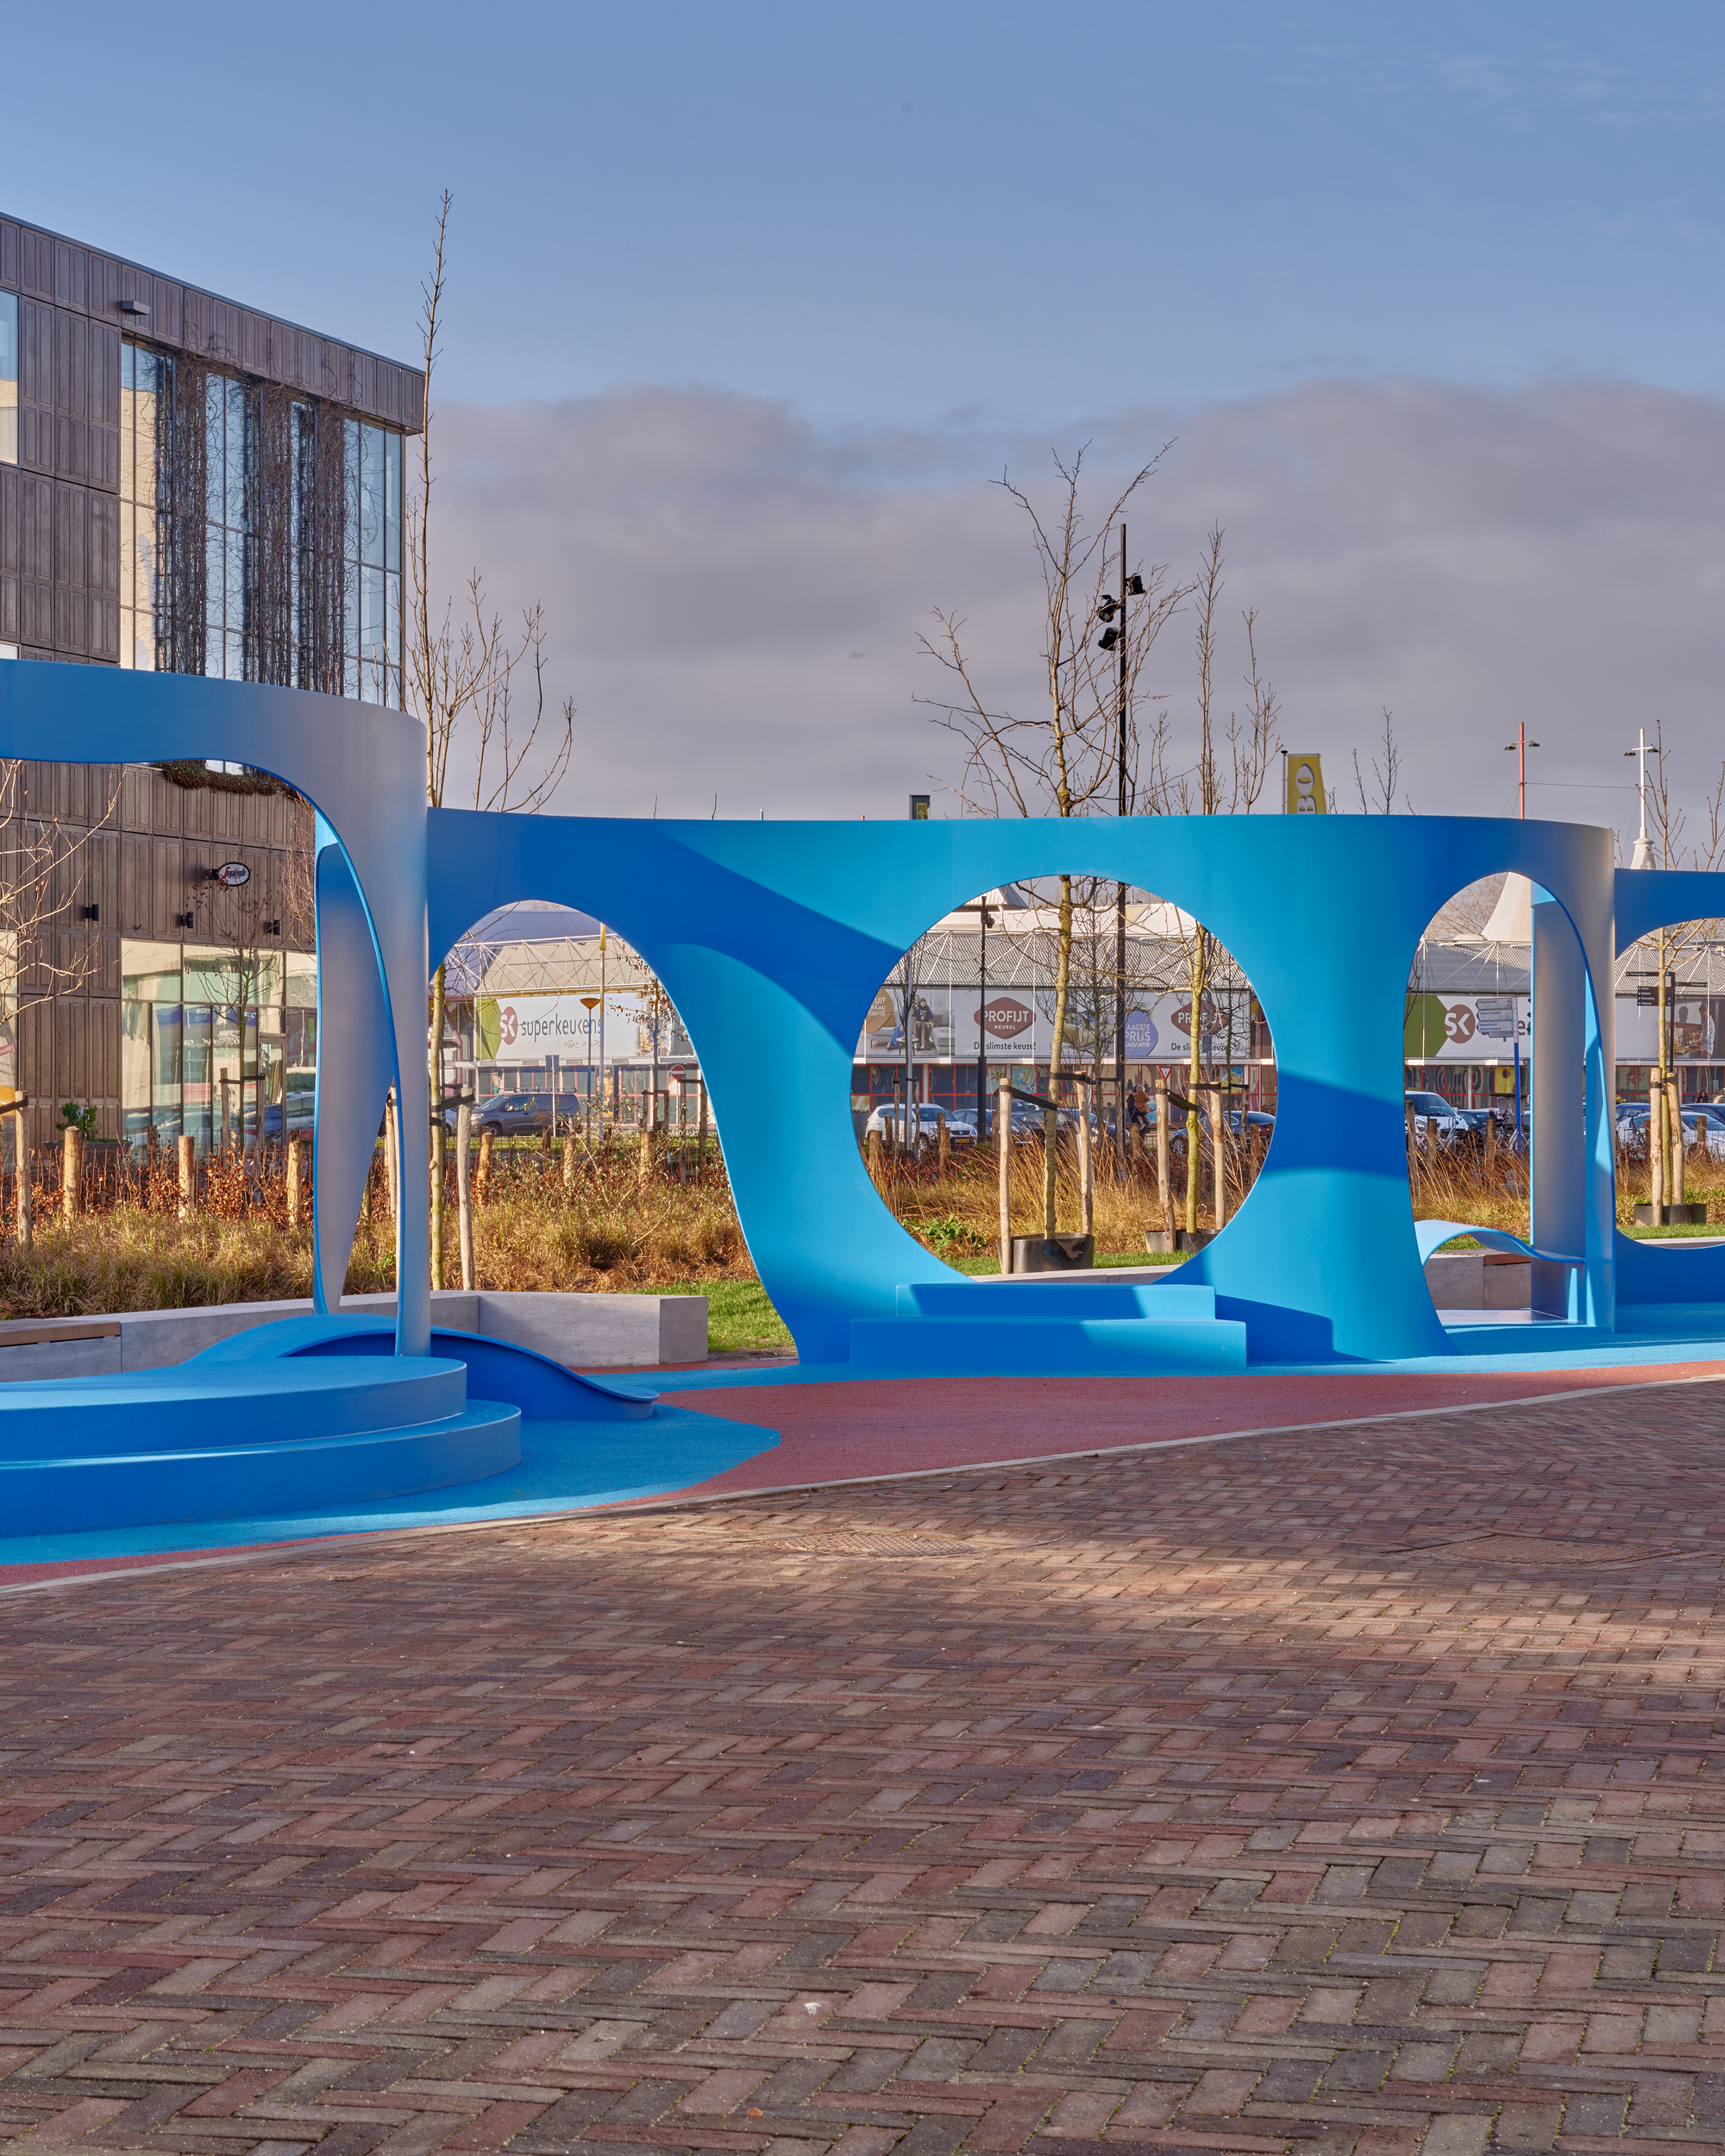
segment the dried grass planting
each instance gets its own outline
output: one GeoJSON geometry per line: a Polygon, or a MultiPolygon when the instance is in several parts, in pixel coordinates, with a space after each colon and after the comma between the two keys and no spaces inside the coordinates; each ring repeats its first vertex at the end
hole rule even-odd
{"type": "MultiPolygon", "coordinates": [[[[7,1177],[0,1256],[0,1318],[58,1317],[310,1296],[311,1276],[310,1225],[289,1225],[284,1156],[273,1147],[246,1161],[219,1155],[203,1163],[196,1213],[181,1221],[176,1164],[166,1156],[141,1163],[91,1161],[85,1181],[84,1217],[64,1220],[56,1161],[44,1160],[36,1182],[33,1246],[18,1248],[7,1177]]],[[[731,1289],[756,1281],[724,1170],[713,1149],[702,1175],[685,1181],[667,1163],[643,1181],[634,1146],[599,1157],[579,1152],[573,1184],[564,1183],[561,1159],[536,1147],[499,1151],[474,1215],[479,1286],[488,1288],[602,1292],[731,1289]]],[[[943,1259],[985,1266],[997,1253],[996,1158],[991,1149],[949,1167],[888,1160],[875,1180],[883,1202],[907,1231],[943,1259]]],[[[1416,1156],[1412,1176],[1414,1217],[1453,1219],[1528,1233],[1528,1207],[1524,1163],[1500,1150],[1490,1167],[1471,1150],[1416,1156]]],[[[1138,1163],[1125,1178],[1105,1153],[1096,1162],[1094,1217],[1099,1253],[1142,1254],[1145,1232],[1164,1225],[1152,1162],[1138,1163]]],[[[346,1279],[348,1294],[386,1292],[394,1287],[393,1232],[380,1156],[374,1167],[346,1279]]],[[[1032,1234],[1041,1221],[1042,1150],[1036,1144],[1015,1149],[1011,1184],[1014,1232],[1032,1234]]],[[[1685,1195],[1725,1211],[1725,1169],[1691,1151],[1685,1195]]],[[[1626,1153],[1619,1160],[1618,1215],[1624,1226],[1649,1189],[1646,1156],[1626,1153]]],[[[1059,1225],[1076,1231],[1081,1217],[1076,1156],[1064,1148],[1058,1166],[1059,1225]]],[[[1260,1163],[1253,1150],[1227,1148],[1228,1213],[1244,1202],[1260,1163]]],[[[1200,1220],[1213,1222],[1213,1185],[1207,1158],[1200,1220]]],[[[444,1285],[460,1286],[453,1232],[444,1285]]],[[[448,1199],[452,1225],[456,1200],[452,1166],[448,1199]]]]}

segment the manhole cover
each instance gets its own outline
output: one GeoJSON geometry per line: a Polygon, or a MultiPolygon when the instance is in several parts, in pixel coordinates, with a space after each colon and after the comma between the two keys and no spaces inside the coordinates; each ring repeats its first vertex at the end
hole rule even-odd
{"type": "Polygon", "coordinates": [[[1548,1568],[1609,1565],[1619,1567],[1665,1560],[1673,1556],[1705,1552],[1609,1543],[1596,1539],[1568,1539],[1557,1533],[1548,1537],[1486,1533],[1450,1541],[1402,1547],[1396,1555],[1437,1555],[1452,1561],[1521,1564],[1548,1568]]]}
{"type": "Polygon", "coordinates": [[[775,1540],[764,1545],[775,1554],[834,1557],[971,1557],[979,1554],[975,1546],[965,1541],[939,1537],[888,1533],[837,1532],[827,1534],[812,1534],[793,1540],[775,1540]]]}

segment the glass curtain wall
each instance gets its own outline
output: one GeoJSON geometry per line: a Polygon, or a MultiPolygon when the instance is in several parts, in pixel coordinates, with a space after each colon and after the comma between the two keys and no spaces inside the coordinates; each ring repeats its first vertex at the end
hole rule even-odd
{"type": "Polygon", "coordinates": [[[346,693],[350,698],[398,708],[402,707],[402,561],[403,442],[399,434],[352,420],[347,425],[348,586],[346,693]]]}
{"type": "Polygon", "coordinates": [[[316,1071],[316,961],[312,954],[262,952],[239,964],[233,952],[128,939],[122,943],[122,1118],[124,1140],[138,1153],[191,1136],[200,1150],[244,1149],[312,1131],[316,1071]]]}
{"type": "Polygon", "coordinates": [[[0,291],[0,464],[16,464],[18,452],[17,423],[18,401],[18,304],[16,293],[0,291]]]}
{"type": "MultiPolygon", "coordinates": [[[[180,460],[187,471],[203,468],[203,672],[217,679],[292,679],[298,686],[334,688],[338,674],[349,698],[402,707],[404,438],[388,429],[343,418],[330,407],[295,400],[280,479],[260,468],[260,387],[209,369],[204,375],[202,455],[180,460]],[[262,559],[278,529],[291,560],[280,567],[292,617],[292,654],[267,659],[259,626],[260,584],[273,566],[262,559]],[[284,498],[277,522],[266,513],[267,537],[258,530],[258,505],[273,510],[268,489],[279,485],[284,498]],[[313,568],[320,558],[337,567],[340,574],[326,594],[313,568]]],[[[170,475],[175,406],[173,357],[129,342],[122,347],[121,473],[121,665],[153,670],[170,668],[167,621],[175,594],[170,475]]],[[[0,355],[16,348],[16,328],[9,347],[0,310],[0,355]]],[[[0,445],[5,442],[4,381],[0,379],[0,445]]]]}
{"type": "Polygon", "coordinates": [[[248,498],[255,441],[253,401],[244,383],[211,372],[205,382],[205,674],[211,677],[240,680],[257,678],[251,652],[251,599],[254,584],[248,498]]]}
{"type": "Polygon", "coordinates": [[[171,385],[167,357],[129,343],[122,346],[120,445],[120,665],[141,670],[158,670],[157,625],[167,600],[160,542],[165,505],[166,417],[171,385]]]}

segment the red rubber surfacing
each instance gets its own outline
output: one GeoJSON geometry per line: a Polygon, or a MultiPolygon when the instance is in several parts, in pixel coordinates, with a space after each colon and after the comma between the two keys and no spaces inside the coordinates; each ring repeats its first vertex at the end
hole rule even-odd
{"type": "Polygon", "coordinates": [[[687,1390],[675,1395],[680,1406],[778,1430],[782,1443],[695,1489],[704,1495],[959,1468],[1210,1436],[1461,1407],[1485,1407],[1597,1388],[1725,1375],[1725,1363],[1689,1364],[1496,1375],[1374,1374],[1197,1377],[957,1377],[687,1390]]]}

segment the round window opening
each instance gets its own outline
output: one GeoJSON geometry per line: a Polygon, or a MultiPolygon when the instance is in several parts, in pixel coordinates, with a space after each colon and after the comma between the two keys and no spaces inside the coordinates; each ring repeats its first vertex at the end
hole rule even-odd
{"type": "Polygon", "coordinates": [[[1116,885],[1074,876],[1070,918],[1063,921],[1057,876],[983,892],[934,923],[887,975],[862,1018],[853,1060],[851,1105],[855,1134],[879,1194],[901,1225],[949,1263],[969,1273],[1171,1263],[1216,1235],[1247,1200],[1275,1127],[1276,1066],[1268,1024],[1250,982],[1227,949],[1174,902],[1129,889],[1122,909],[1116,885]]]}

